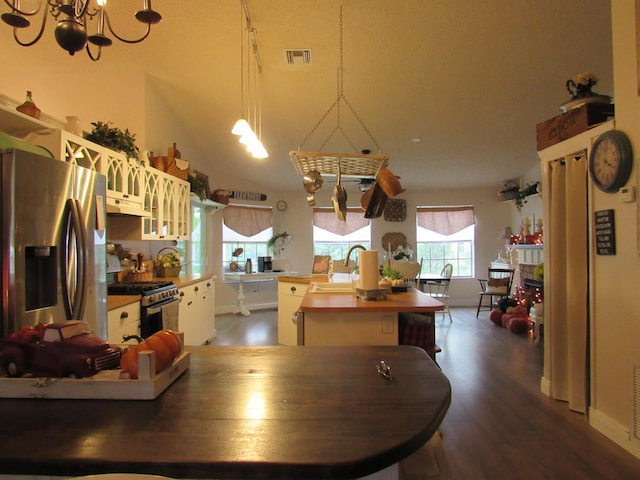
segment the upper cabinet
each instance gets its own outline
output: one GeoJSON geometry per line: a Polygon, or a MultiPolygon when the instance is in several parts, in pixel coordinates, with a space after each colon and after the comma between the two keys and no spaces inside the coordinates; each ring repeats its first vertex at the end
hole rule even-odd
{"type": "Polygon", "coordinates": [[[0,104],[0,130],[23,139],[31,143],[47,148],[56,159],[75,164],[102,173],[107,178],[107,213],[120,215],[108,215],[109,238],[135,240],[176,240],[190,238],[190,186],[188,182],[144,164],[138,160],[129,158],[124,154],[96,144],[68,131],[32,118],[0,104]]]}

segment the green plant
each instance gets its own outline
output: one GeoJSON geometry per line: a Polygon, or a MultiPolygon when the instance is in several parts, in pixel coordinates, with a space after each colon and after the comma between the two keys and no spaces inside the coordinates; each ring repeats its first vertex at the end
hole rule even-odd
{"type": "Polygon", "coordinates": [[[522,209],[527,202],[527,197],[533,194],[537,193],[537,188],[540,183],[539,181],[534,181],[536,182],[531,182],[527,183],[527,186],[523,190],[519,190],[517,196],[512,199],[519,213],[522,209]]]}
{"type": "Polygon", "coordinates": [[[208,198],[207,189],[208,191],[208,184],[203,179],[203,178],[197,175],[190,173],[188,176],[188,180],[190,184],[190,191],[196,194],[202,202],[208,198]]]}
{"type": "Polygon", "coordinates": [[[131,133],[128,129],[122,130],[116,127],[112,127],[110,121],[104,122],[98,121],[90,123],[93,127],[91,132],[85,135],[86,139],[115,151],[122,151],[130,158],[138,158],[139,149],[135,144],[135,134],[131,133]]]}
{"type": "Polygon", "coordinates": [[[382,276],[394,280],[401,279],[402,277],[401,273],[398,271],[387,265],[383,267],[382,272],[382,276]]]}
{"type": "Polygon", "coordinates": [[[274,255],[277,255],[283,251],[287,241],[290,236],[286,231],[281,233],[273,235],[267,242],[267,249],[273,251],[274,255]]]}

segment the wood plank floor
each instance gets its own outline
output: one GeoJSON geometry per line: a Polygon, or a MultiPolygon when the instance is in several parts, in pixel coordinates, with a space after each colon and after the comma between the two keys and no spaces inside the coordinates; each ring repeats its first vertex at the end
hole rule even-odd
{"type": "MultiPolygon", "coordinates": [[[[506,479],[599,479],[623,480],[640,479],[640,461],[591,427],[584,416],[570,411],[565,403],[553,400],[540,393],[539,385],[542,372],[543,352],[542,345],[535,345],[530,336],[512,334],[491,324],[486,312],[476,319],[474,309],[452,308],[453,324],[437,315],[437,342],[443,349],[436,359],[452,384],[452,405],[441,427],[442,442],[455,479],[461,480],[506,479]]],[[[277,345],[277,312],[273,310],[251,312],[252,316],[216,315],[217,338],[210,345],[277,345]]]]}

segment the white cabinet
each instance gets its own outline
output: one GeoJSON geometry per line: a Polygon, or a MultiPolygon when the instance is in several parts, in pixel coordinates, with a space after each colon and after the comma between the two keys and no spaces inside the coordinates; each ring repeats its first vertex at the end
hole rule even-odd
{"type": "Polygon", "coordinates": [[[294,321],[294,316],[298,310],[306,293],[308,288],[308,284],[303,283],[280,281],[278,284],[278,343],[282,345],[298,345],[297,334],[297,325],[294,321]]]}
{"type": "Polygon", "coordinates": [[[142,231],[141,238],[149,240],[176,240],[189,238],[190,232],[190,186],[188,182],[153,168],[146,168],[143,177],[143,206],[144,210],[151,213],[150,217],[142,219],[142,231]]]}
{"type": "Polygon", "coordinates": [[[185,345],[200,345],[208,343],[208,341],[216,336],[215,321],[215,277],[212,277],[184,287],[179,289],[181,301],[179,308],[179,328],[184,334],[185,345]]]}
{"type": "Polygon", "coordinates": [[[141,309],[140,302],[136,302],[110,310],[108,312],[108,342],[114,344],[119,344],[123,342],[123,335],[141,335],[140,327],[141,309]]]}
{"type": "Polygon", "coordinates": [[[25,137],[28,142],[46,147],[56,159],[84,167],[96,171],[105,175],[107,179],[107,205],[124,206],[141,210],[142,204],[142,191],[144,166],[136,159],[130,159],[124,154],[96,144],[79,136],[62,129],[50,129],[30,133],[25,137]]]}

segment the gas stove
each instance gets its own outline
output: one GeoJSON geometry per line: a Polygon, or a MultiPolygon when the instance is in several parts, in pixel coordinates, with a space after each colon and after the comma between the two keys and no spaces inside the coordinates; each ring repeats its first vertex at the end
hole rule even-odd
{"type": "Polygon", "coordinates": [[[151,306],[171,298],[176,297],[179,293],[177,286],[172,281],[150,281],[146,282],[121,282],[109,284],[107,287],[109,295],[141,295],[141,307],[151,306]]]}

